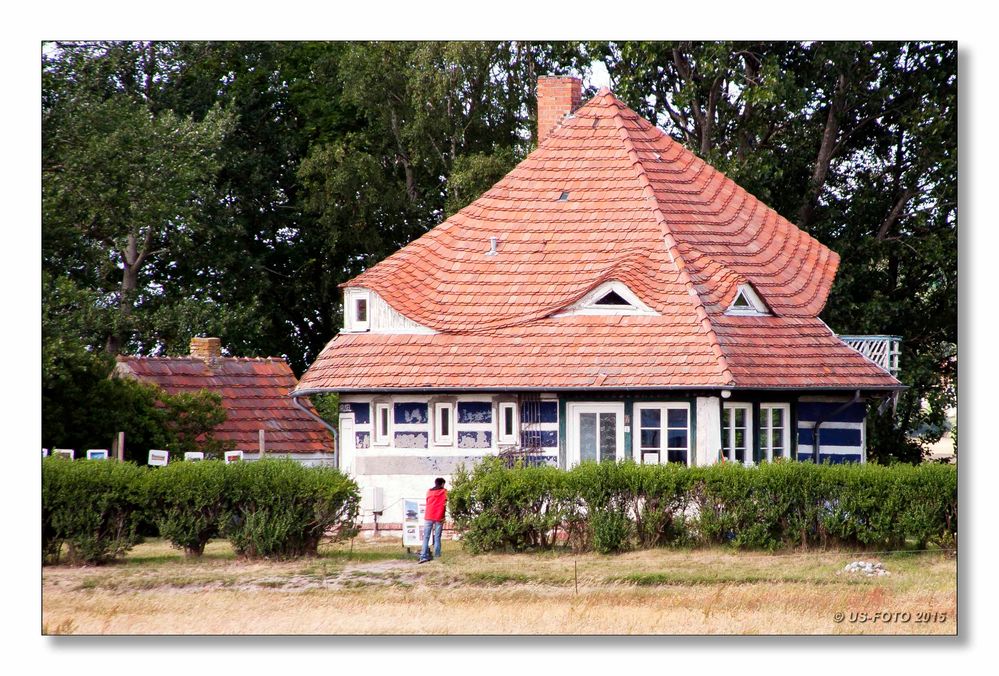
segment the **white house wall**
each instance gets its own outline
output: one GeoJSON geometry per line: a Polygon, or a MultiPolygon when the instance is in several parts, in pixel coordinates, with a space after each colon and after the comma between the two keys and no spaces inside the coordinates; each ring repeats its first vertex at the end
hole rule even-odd
{"type": "Polygon", "coordinates": [[[414,321],[392,308],[380,295],[373,291],[359,287],[349,287],[344,290],[344,330],[349,332],[355,330],[351,314],[356,298],[366,298],[368,302],[368,314],[367,331],[374,333],[416,333],[433,334],[433,330],[414,321]]]}
{"type": "MultiPolygon", "coordinates": [[[[293,460],[307,467],[316,467],[320,466],[335,467],[335,457],[333,453],[270,453],[268,452],[264,454],[267,459],[288,459],[293,460]]],[[[250,453],[244,451],[243,458],[244,461],[253,461],[261,459],[260,453],[250,453]]]]}
{"type": "MultiPolygon", "coordinates": [[[[517,399],[499,395],[474,395],[447,397],[402,395],[392,396],[369,396],[343,395],[340,404],[341,414],[352,414],[355,446],[353,475],[361,488],[375,487],[382,488],[384,511],[378,518],[379,523],[399,524],[403,519],[401,500],[405,498],[421,498],[432,485],[435,477],[444,477],[450,487],[453,474],[460,465],[468,469],[483,458],[514,447],[498,445],[499,404],[517,399]],[[435,445],[432,413],[435,402],[453,402],[453,442],[448,445],[435,445]],[[388,404],[390,421],[388,444],[374,445],[375,404],[388,404]]],[[[540,451],[533,455],[542,462],[557,465],[559,448],[558,400],[553,396],[542,398],[537,404],[541,412],[539,422],[524,421],[530,404],[522,401],[518,404],[519,431],[522,449],[534,440],[540,451]]],[[[366,523],[372,523],[375,517],[367,512],[363,517],[366,523]]]]}
{"type": "Polygon", "coordinates": [[[703,466],[713,464],[717,461],[722,444],[721,433],[721,399],[717,397],[697,397],[696,402],[696,447],[694,465],[703,466]]]}

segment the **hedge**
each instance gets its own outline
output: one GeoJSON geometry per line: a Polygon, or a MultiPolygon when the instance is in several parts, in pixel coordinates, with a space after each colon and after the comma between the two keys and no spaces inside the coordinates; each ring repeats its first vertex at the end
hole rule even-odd
{"type": "Polygon", "coordinates": [[[146,505],[144,481],[147,470],[134,464],[91,460],[71,461],[57,456],[42,460],[42,561],[58,562],[65,544],[69,563],[103,563],[122,555],[139,541],[138,527],[146,505]]]}
{"type": "Polygon", "coordinates": [[[319,542],[324,536],[336,541],[355,535],[360,499],[357,483],[335,469],[322,467],[305,467],[291,460],[267,460],[230,465],[227,508],[224,514],[222,531],[238,554],[250,557],[286,557],[316,554],[319,542]]]}
{"type": "Polygon", "coordinates": [[[822,465],[784,461],[747,468],[733,463],[695,469],[676,465],[642,466],[632,463],[585,463],[567,472],[550,467],[509,467],[494,459],[485,459],[470,472],[459,470],[453,480],[448,503],[455,523],[470,551],[551,549],[557,547],[608,552],[659,546],[723,544],[746,549],[837,546],[876,549],[952,545],[957,533],[957,467],[945,465],[822,465]]]}
{"type": "Polygon", "coordinates": [[[227,465],[219,461],[177,462],[161,468],[147,468],[128,463],[51,458],[43,460],[42,529],[43,562],[58,562],[64,545],[68,545],[68,562],[100,564],[121,556],[139,541],[138,526],[146,518],[157,524],[160,535],[190,556],[200,555],[211,538],[228,537],[238,554],[249,557],[285,557],[316,554],[322,538],[338,540],[355,534],[360,497],[357,484],[334,468],[306,467],[292,460],[267,460],[227,465]]]}

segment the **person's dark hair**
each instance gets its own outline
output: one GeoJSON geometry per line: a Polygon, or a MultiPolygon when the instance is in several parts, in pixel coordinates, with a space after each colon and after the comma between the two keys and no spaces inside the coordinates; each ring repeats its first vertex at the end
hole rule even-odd
{"type": "Polygon", "coordinates": [[[446,479],[439,477],[435,479],[435,488],[442,488],[445,484],[445,480],[446,479]]]}

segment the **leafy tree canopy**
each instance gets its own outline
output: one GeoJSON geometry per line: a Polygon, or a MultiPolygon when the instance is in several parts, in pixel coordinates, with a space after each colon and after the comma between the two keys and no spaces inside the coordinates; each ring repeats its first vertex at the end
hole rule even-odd
{"type": "Polygon", "coordinates": [[[823,318],[841,333],[903,335],[902,380],[909,386],[894,416],[872,416],[870,443],[875,458],[917,460],[924,444],[939,436],[956,397],[957,228],[956,43],[946,42],[638,42],[545,43],[507,42],[120,42],[52,43],[43,48],[43,406],[71,418],[74,402],[94,395],[109,365],[102,353],[180,354],[194,335],[218,335],[232,355],[284,355],[300,374],[341,326],[339,285],[464,207],[524,157],[535,144],[535,88],[538,75],[587,74],[592,62],[603,62],[617,96],[841,255],[840,271],[823,318]]]}

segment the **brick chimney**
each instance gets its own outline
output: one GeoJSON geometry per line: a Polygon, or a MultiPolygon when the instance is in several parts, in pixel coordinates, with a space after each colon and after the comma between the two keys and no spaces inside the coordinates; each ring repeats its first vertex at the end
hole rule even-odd
{"type": "Polygon", "coordinates": [[[190,343],[190,356],[211,363],[219,359],[221,355],[221,343],[220,338],[214,337],[193,337],[190,343]]]}
{"type": "Polygon", "coordinates": [[[544,141],[552,131],[560,125],[565,116],[573,112],[579,107],[581,99],[582,82],[579,78],[571,77],[539,77],[537,87],[538,144],[544,141]]]}

